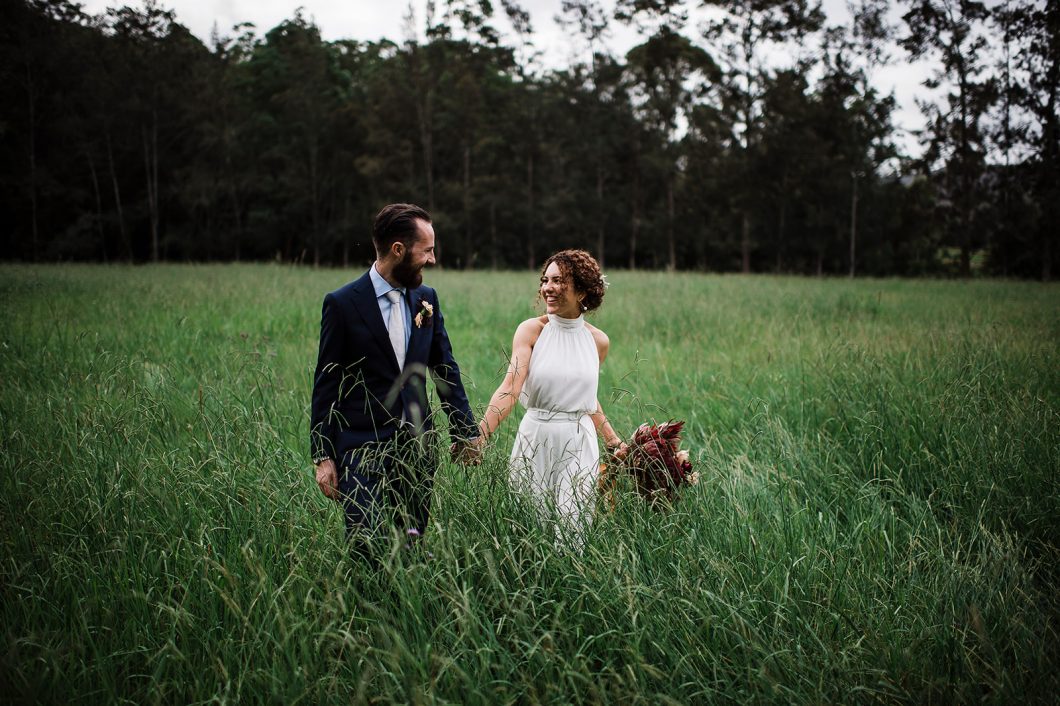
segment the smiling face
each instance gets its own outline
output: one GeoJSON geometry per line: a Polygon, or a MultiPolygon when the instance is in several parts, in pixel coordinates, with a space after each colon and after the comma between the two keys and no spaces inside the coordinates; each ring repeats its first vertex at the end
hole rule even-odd
{"type": "Polygon", "coordinates": [[[435,234],[431,224],[421,219],[417,219],[417,236],[407,249],[400,243],[395,243],[393,247],[397,247],[403,250],[402,260],[394,266],[392,273],[394,278],[403,286],[409,288],[414,288],[422,284],[422,271],[424,267],[435,265],[435,234]]]}
{"type": "Polygon", "coordinates": [[[551,262],[541,277],[540,293],[545,302],[547,313],[570,319],[577,318],[581,313],[580,301],[584,295],[574,289],[570,277],[564,273],[556,262],[551,262]]]}

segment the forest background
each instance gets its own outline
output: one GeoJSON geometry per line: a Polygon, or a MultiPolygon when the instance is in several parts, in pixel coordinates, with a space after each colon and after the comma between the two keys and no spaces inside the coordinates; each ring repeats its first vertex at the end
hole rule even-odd
{"type": "Polygon", "coordinates": [[[873,275],[989,274],[1051,280],[1058,183],[1060,11],[1056,3],[902,0],[898,23],[891,2],[852,0],[849,24],[832,26],[813,0],[564,2],[558,19],[585,59],[560,68],[542,65],[527,11],[512,0],[443,0],[408,16],[399,41],[327,41],[301,10],[262,35],[241,24],[202,43],[171,12],[153,1],[91,15],[67,0],[15,0],[0,11],[0,258],[39,261],[281,261],[343,266],[372,259],[368,224],[381,203],[419,202],[434,215],[444,265],[453,268],[531,268],[556,247],[585,246],[609,268],[873,275]],[[899,56],[933,61],[917,155],[907,154],[894,123],[895,96],[880,93],[872,77],[899,56]],[[607,32],[619,24],[636,28],[641,41],[621,57],[607,51],[607,32]],[[497,31],[501,20],[515,29],[514,36],[497,31]],[[709,21],[693,19],[706,5],[709,21]]]}

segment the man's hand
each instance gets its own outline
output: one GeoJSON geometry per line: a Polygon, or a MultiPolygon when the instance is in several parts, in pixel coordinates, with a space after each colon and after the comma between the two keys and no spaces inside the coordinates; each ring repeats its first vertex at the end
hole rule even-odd
{"type": "Polygon", "coordinates": [[[339,493],[337,477],[337,470],[334,460],[330,459],[325,459],[316,465],[316,481],[323,494],[327,497],[333,500],[339,500],[339,493]]]}

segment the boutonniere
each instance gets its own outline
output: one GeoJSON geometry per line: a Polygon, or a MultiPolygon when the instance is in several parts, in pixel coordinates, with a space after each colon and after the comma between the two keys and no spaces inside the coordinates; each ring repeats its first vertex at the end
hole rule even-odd
{"type": "Polygon", "coordinates": [[[430,319],[433,315],[433,306],[428,301],[421,299],[419,305],[419,309],[414,318],[415,327],[420,328],[426,320],[430,319]]]}

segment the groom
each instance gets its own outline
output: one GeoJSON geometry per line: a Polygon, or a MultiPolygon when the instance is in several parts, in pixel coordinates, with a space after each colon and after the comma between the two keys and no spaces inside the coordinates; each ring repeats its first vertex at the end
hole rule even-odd
{"type": "Polygon", "coordinates": [[[354,554],[372,561],[380,538],[394,527],[412,539],[424,533],[428,522],[432,482],[437,462],[426,388],[426,374],[431,371],[443,409],[447,414],[455,448],[467,458],[475,454],[467,443],[479,433],[463,387],[435,290],[422,285],[422,269],[435,264],[435,235],[428,212],[412,204],[391,204],[379,211],[372,231],[377,260],[361,278],[325,296],[311,410],[311,451],[321,492],[344,505],[347,534],[354,554]]]}

